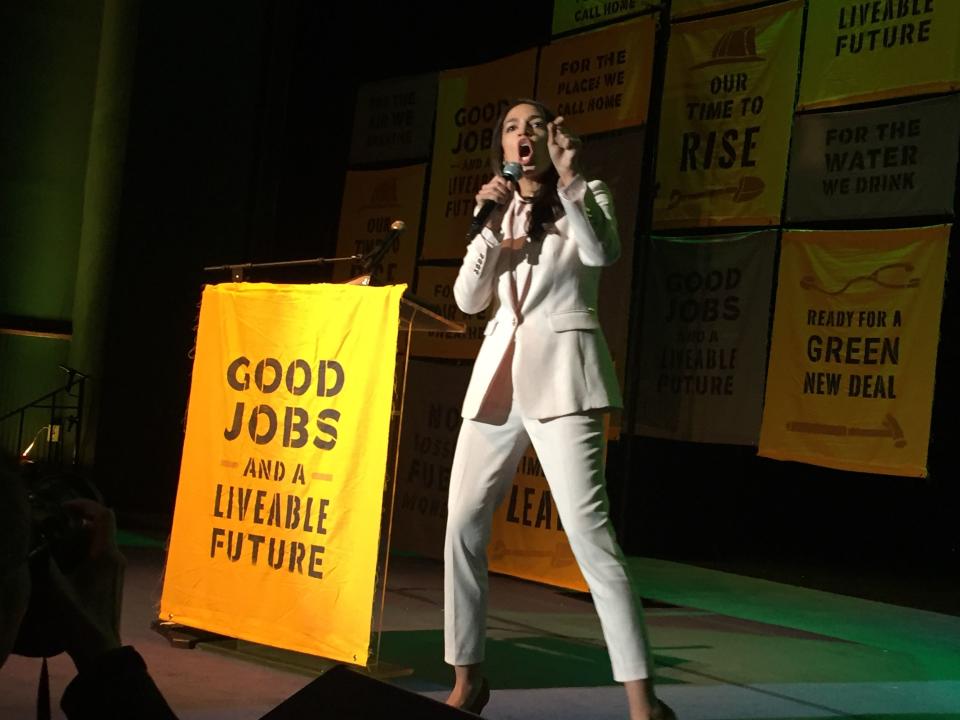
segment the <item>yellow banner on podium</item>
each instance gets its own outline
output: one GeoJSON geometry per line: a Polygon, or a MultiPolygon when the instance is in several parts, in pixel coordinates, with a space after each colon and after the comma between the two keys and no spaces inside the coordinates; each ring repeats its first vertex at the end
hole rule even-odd
{"type": "Polygon", "coordinates": [[[937,348],[950,225],[930,227],[873,231],[786,231],[783,236],[778,287],[759,452],[763,456],[855,471],[925,477],[930,430],[937,348]]]}
{"type": "Polygon", "coordinates": [[[368,662],[399,319],[399,300],[406,286],[223,284],[204,289],[178,492],[159,615],[161,619],[255,642],[362,665],[368,662]]]}

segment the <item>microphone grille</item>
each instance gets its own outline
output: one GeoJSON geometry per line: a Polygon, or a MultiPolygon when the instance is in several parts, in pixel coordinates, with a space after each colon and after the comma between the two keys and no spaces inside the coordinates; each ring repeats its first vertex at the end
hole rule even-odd
{"type": "Polygon", "coordinates": [[[502,175],[514,182],[518,182],[523,173],[521,164],[516,162],[505,162],[502,171],[502,175]]]}

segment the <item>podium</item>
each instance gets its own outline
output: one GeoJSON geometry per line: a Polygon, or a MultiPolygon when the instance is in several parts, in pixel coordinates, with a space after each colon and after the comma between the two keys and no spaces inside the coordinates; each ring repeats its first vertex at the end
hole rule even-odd
{"type": "Polygon", "coordinates": [[[382,540],[378,560],[378,581],[375,631],[376,638],[373,662],[367,667],[373,675],[394,674],[380,672],[380,645],[383,629],[383,613],[385,608],[387,577],[399,462],[400,439],[402,432],[404,403],[406,392],[406,381],[414,332],[444,332],[462,334],[466,329],[465,323],[449,320],[412,295],[405,295],[400,302],[400,322],[393,408],[391,415],[390,441],[383,513],[381,527],[387,529],[381,535],[382,540]]]}
{"type": "Polygon", "coordinates": [[[229,283],[207,287],[204,291],[177,502],[156,629],[177,645],[248,643],[243,654],[258,655],[257,647],[268,648],[266,662],[304,667],[294,656],[278,659],[271,647],[366,668],[372,674],[384,675],[380,655],[407,372],[415,332],[463,333],[466,328],[396,286],[356,288],[339,285],[272,285],[264,283],[229,283]],[[394,356],[382,341],[396,332],[394,356]]]}

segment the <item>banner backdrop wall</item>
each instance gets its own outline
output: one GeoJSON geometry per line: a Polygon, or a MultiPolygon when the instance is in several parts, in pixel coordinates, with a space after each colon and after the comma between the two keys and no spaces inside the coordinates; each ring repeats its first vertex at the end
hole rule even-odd
{"type": "Polygon", "coordinates": [[[777,459],[792,460],[848,470],[911,476],[926,476],[936,358],[950,225],[879,231],[792,231],[784,232],[759,454],[777,459]]]}
{"type": "Polygon", "coordinates": [[[393,79],[381,82],[364,84],[358,91],[349,161],[351,165],[374,163],[393,163],[405,161],[423,161],[429,157],[436,103],[438,77],[435,72],[423,75],[393,79]]]}
{"type": "Polygon", "coordinates": [[[641,434],[682,440],[750,445],[756,444],[760,429],[776,233],[772,230],[742,235],[727,235],[692,238],[652,238],[641,342],[636,431],[641,434]]]}
{"type": "MultiPolygon", "coordinates": [[[[396,220],[402,220],[406,226],[404,233],[392,243],[378,266],[372,270],[379,283],[412,283],[420,224],[425,176],[425,164],[373,171],[351,171],[347,174],[341,209],[338,235],[337,256],[342,257],[367,253],[389,234],[391,225],[396,220]]],[[[333,280],[340,282],[361,275],[362,267],[359,262],[341,262],[334,265],[333,280]]]]}
{"type": "Polygon", "coordinates": [[[489,160],[495,122],[500,111],[514,98],[529,97],[533,94],[537,49],[531,50],[483,65],[442,72],[440,77],[426,225],[421,259],[449,259],[462,257],[466,235],[475,206],[475,196],[480,187],[490,179],[492,173],[489,160]]]}
{"type": "Polygon", "coordinates": [[[796,0],[755,10],[673,25],[668,56],[658,150],[657,172],[658,190],[654,210],[653,227],[666,228],[726,225],[771,225],[779,222],[784,189],[804,2],[796,0]]]}
{"type": "Polygon", "coordinates": [[[400,299],[405,287],[399,286],[224,284],[204,289],[179,485],[160,607],[160,618],[242,639],[362,665],[368,661],[394,375],[400,299]]]}
{"type": "Polygon", "coordinates": [[[960,95],[863,110],[797,116],[791,153],[790,175],[786,215],[790,222],[943,214],[952,215],[955,201],[960,121],[960,95]]]}
{"type": "Polygon", "coordinates": [[[649,103],[655,34],[655,20],[648,16],[556,42],[541,50],[538,78],[538,99],[565,119],[580,136],[640,125],[646,122],[649,103]]]}
{"type": "Polygon", "coordinates": [[[950,0],[889,0],[869,2],[850,2],[846,0],[816,0],[809,3],[801,84],[798,108],[806,109],[960,89],[960,3],[950,0]]]}

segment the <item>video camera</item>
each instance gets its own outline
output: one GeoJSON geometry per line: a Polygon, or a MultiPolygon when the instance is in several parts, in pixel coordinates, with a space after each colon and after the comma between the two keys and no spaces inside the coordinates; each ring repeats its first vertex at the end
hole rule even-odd
{"type": "Polygon", "coordinates": [[[30,511],[31,534],[28,554],[32,586],[29,606],[20,627],[19,635],[13,649],[16,654],[33,657],[49,657],[64,652],[63,642],[51,628],[50,613],[55,611],[46,603],[50,582],[50,564],[54,562],[62,574],[69,576],[89,554],[90,536],[78,514],[63,504],[68,501],[79,498],[86,498],[102,502],[102,497],[95,487],[79,475],[59,470],[45,472],[33,465],[26,465],[22,474],[30,511]]]}

